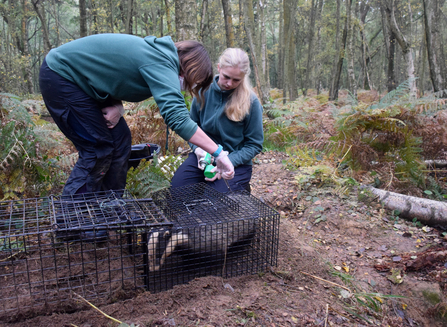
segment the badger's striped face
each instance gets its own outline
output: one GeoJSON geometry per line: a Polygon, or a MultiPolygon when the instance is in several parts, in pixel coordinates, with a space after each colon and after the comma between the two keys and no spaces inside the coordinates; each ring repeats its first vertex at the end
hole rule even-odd
{"type": "MultiPolygon", "coordinates": [[[[166,230],[165,232],[161,231],[156,231],[151,234],[148,240],[148,264],[150,272],[158,271],[165,261],[174,251],[176,247],[188,244],[189,240],[188,235],[182,232],[175,233],[171,236],[171,230],[166,230]],[[160,242],[161,239],[167,240],[169,237],[169,241],[166,246],[163,250],[160,249],[161,245],[160,242]],[[161,250],[163,253],[160,259],[159,264],[157,264],[157,249],[161,250]]],[[[164,241],[163,244],[167,244],[164,241]]]]}

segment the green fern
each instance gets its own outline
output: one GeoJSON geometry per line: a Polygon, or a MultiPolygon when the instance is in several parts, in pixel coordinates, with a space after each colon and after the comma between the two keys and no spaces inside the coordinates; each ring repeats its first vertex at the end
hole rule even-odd
{"type": "Polygon", "coordinates": [[[15,199],[23,196],[34,197],[50,193],[53,188],[59,186],[63,174],[60,170],[55,161],[51,160],[44,152],[41,152],[40,144],[41,138],[35,132],[36,126],[33,121],[33,116],[27,111],[20,98],[14,95],[4,93],[0,93],[0,120],[2,127],[0,130],[0,138],[2,141],[0,144],[0,199],[15,199]]]}
{"type": "Polygon", "coordinates": [[[348,164],[353,170],[370,170],[372,163],[381,164],[394,160],[395,171],[399,177],[411,178],[418,185],[423,184],[423,178],[420,173],[421,151],[421,140],[413,135],[411,128],[411,123],[406,121],[413,116],[409,115],[404,116],[403,112],[409,112],[405,108],[411,107],[411,102],[418,101],[409,97],[409,91],[410,79],[382,98],[379,102],[366,107],[360,105],[352,107],[350,112],[339,113],[336,123],[337,134],[331,138],[330,142],[326,148],[329,152],[333,152],[344,158],[344,162],[348,164]]]}
{"type": "Polygon", "coordinates": [[[169,187],[170,185],[170,181],[173,175],[182,162],[182,160],[177,156],[170,155],[159,158],[154,154],[154,159],[148,161],[144,160],[134,169],[133,167],[129,169],[127,176],[127,184],[126,189],[127,189],[138,198],[142,198],[149,197],[152,193],[169,187]]]}

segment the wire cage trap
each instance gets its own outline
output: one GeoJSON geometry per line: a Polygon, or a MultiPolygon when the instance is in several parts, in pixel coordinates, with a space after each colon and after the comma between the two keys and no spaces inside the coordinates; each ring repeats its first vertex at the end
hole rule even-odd
{"type": "Polygon", "coordinates": [[[162,291],[197,277],[213,274],[226,277],[257,273],[269,266],[276,266],[279,228],[279,214],[245,191],[222,194],[202,183],[180,188],[163,190],[153,194],[152,198],[136,199],[128,191],[111,191],[0,202],[0,320],[14,321],[22,317],[63,310],[76,310],[78,302],[73,300],[76,293],[88,300],[95,299],[95,304],[130,297],[140,290],[162,291]]]}
{"type": "Polygon", "coordinates": [[[212,275],[228,277],[257,273],[263,271],[269,266],[276,266],[277,261],[279,226],[279,214],[246,191],[239,191],[223,194],[204,184],[197,184],[158,192],[152,196],[154,201],[173,225],[160,228],[152,228],[147,235],[148,249],[148,283],[147,288],[152,291],[163,291],[177,284],[181,284],[197,277],[212,275]]]}

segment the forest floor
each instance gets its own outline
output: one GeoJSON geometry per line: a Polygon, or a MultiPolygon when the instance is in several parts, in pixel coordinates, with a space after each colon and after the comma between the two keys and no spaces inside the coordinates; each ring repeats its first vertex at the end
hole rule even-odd
{"type": "MultiPolygon", "coordinates": [[[[277,266],[261,274],[224,279],[219,277],[203,277],[161,293],[143,292],[133,298],[98,307],[106,314],[123,322],[137,326],[371,326],[447,326],[445,294],[447,251],[442,231],[392,217],[377,203],[366,204],[359,201],[356,190],[344,195],[338,195],[332,187],[309,184],[304,191],[294,180],[295,172],[288,170],[282,162],[287,157],[283,152],[265,152],[257,157],[252,180],[252,194],[280,212],[279,250],[277,266]]],[[[60,312],[44,316],[38,316],[13,323],[0,323],[0,326],[59,326],[71,326],[88,327],[120,325],[86,304],[85,310],[69,313],[60,312]]]]}

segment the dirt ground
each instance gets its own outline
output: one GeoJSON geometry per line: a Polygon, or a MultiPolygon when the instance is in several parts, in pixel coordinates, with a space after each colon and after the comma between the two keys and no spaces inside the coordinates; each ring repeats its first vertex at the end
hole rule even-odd
{"type": "Polygon", "coordinates": [[[286,156],[280,153],[270,152],[258,155],[252,180],[252,194],[279,211],[281,215],[278,261],[276,266],[263,273],[227,279],[216,277],[198,278],[185,285],[178,285],[168,291],[152,294],[148,292],[141,293],[133,298],[98,307],[104,314],[84,304],[83,310],[72,312],[61,312],[11,323],[0,323],[0,326],[77,326],[81,327],[118,326],[117,320],[137,326],[365,326],[447,326],[445,294],[447,257],[446,243],[441,230],[396,218],[383,210],[378,203],[360,203],[356,191],[340,196],[334,189],[309,183],[303,191],[295,181],[294,172],[287,170],[282,163],[286,156]]]}

